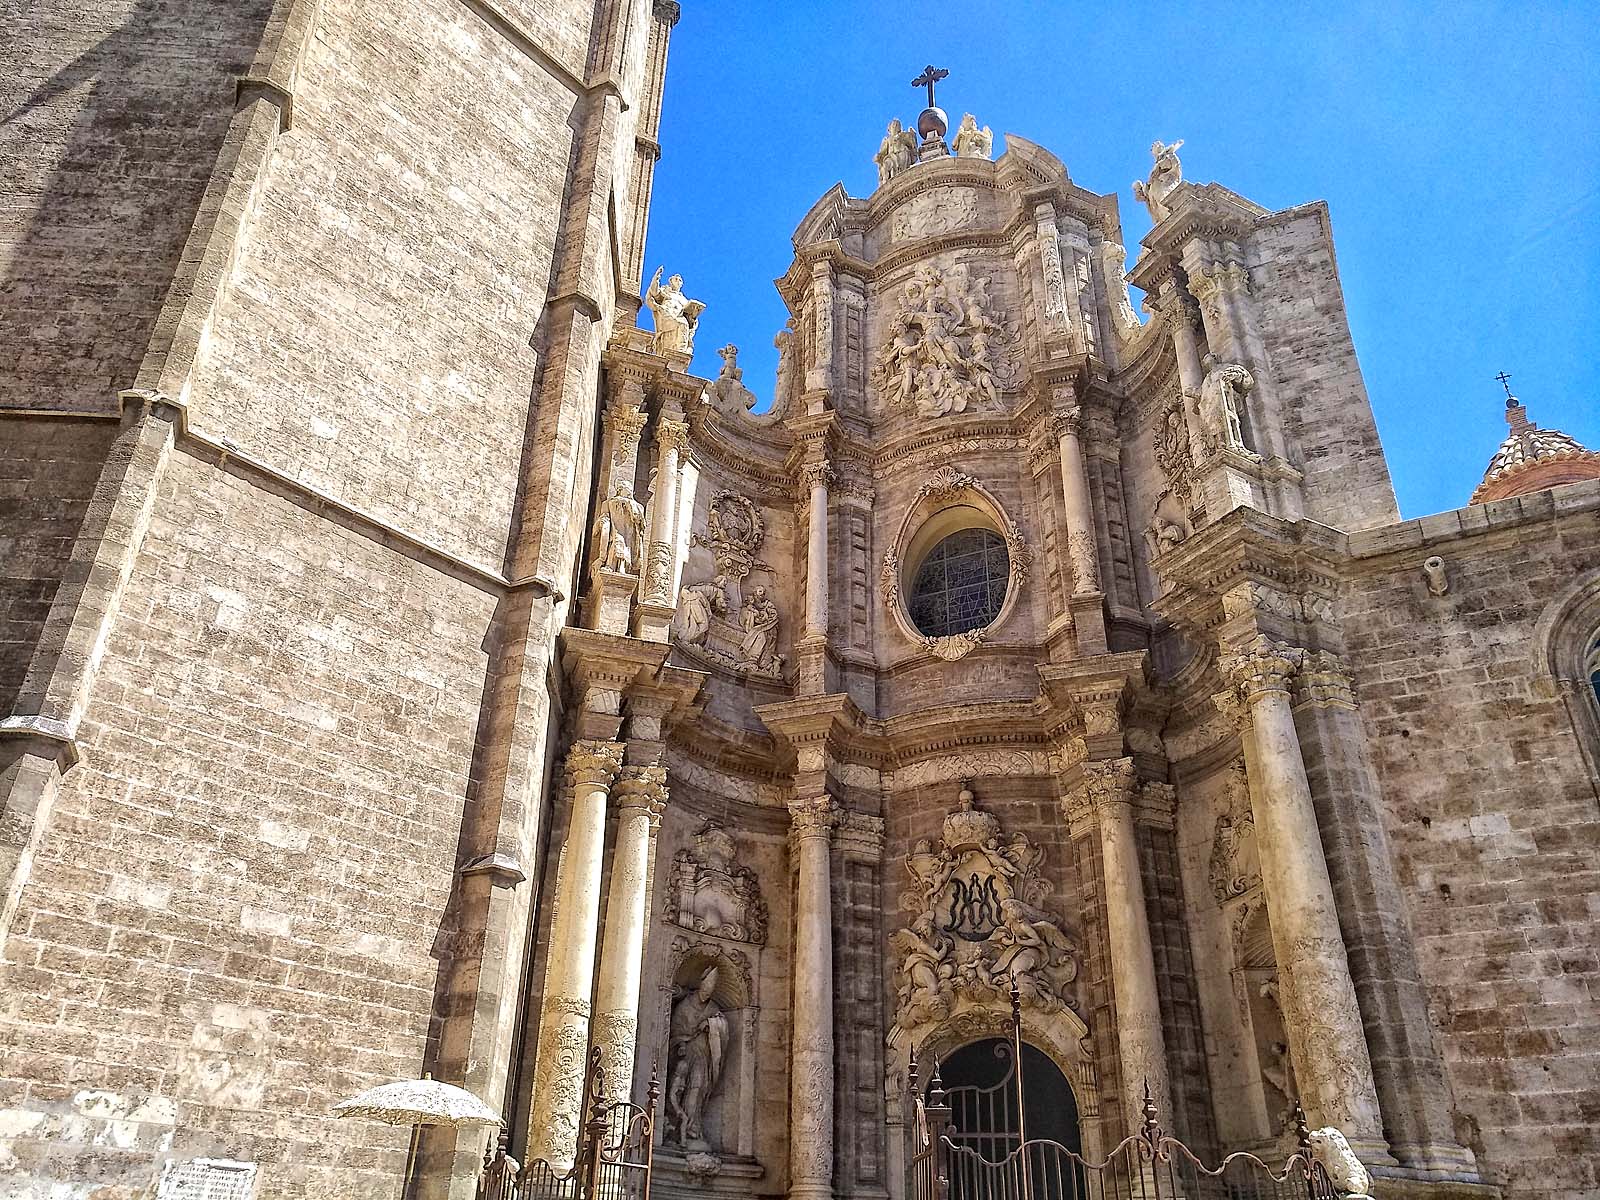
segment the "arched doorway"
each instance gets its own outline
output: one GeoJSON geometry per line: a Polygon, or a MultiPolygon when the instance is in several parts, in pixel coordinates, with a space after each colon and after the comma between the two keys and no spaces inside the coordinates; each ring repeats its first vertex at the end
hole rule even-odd
{"type": "Polygon", "coordinates": [[[951,1141],[968,1146],[993,1163],[1007,1157],[1022,1140],[1049,1140],[1082,1154],[1078,1107],[1070,1085],[1058,1067],[1043,1051],[1025,1041],[1022,1045],[1020,1120],[1016,1061],[1011,1039],[990,1037],[969,1043],[952,1052],[940,1065],[940,1075],[952,1112],[951,1141]]]}

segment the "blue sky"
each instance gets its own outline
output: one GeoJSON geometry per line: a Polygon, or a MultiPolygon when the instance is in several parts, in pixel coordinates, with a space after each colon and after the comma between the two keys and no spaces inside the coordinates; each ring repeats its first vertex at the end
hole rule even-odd
{"type": "Polygon", "coordinates": [[[909,82],[928,61],[951,69],[938,94],[954,125],[963,111],[1052,149],[1081,187],[1118,194],[1130,251],[1149,224],[1129,185],[1148,171],[1151,140],[1180,138],[1186,179],[1218,182],[1272,209],[1324,198],[1329,204],[1352,333],[1406,517],[1462,506],[1506,429],[1497,372],[1504,370],[1535,421],[1600,447],[1600,33],[1600,2],[1560,4],[1270,4],[916,4],[686,0],[672,40],[646,274],[660,262],[684,275],[686,292],[709,303],[697,340],[696,374],[716,376],[716,347],[737,342],[746,382],[766,403],[776,366],[772,340],[786,314],[771,282],[788,268],[793,226],[836,180],[860,196],[876,186],[872,158],[890,116],[912,123],[922,103],[909,82]]]}

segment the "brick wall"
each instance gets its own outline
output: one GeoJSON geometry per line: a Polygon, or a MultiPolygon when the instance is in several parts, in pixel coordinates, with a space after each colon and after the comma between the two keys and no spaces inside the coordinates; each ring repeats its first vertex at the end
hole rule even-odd
{"type": "Polygon", "coordinates": [[[61,578],[106,452],[117,430],[113,421],[0,419],[0,563],[5,564],[0,574],[0,716],[10,713],[61,578]]]}
{"type": "Polygon", "coordinates": [[[1458,1134],[1477,1154],[1486,1176],[1520,1197],[1575,1199],[1597,1193],[1600,1161],[1600,957],[1600,807],[1568,711],[1548,678],[1537,669],[1536,623],[1557,594],[1600,564],[1600,494],[1587,484],[1398,525],[1351,542],[1361,559],[1345,622],[1403,888],[1407,891],[1422,969],[1458,1110],[1458,1134]],[[1423,558],[1444,556],[1452,583],[1446,597],[1430,597],[1419,573],[1423,558]]]}
{"type": "Polygon", "coordinates": [[[405,1133],[328,1117],[331,1103],[380,1081],[415,1074],[423,1056],[439,976],[434,947],[452,883],[463,796],[485,667],[480,645],[494,602],[180,454],[173,461],[84,726],[82,763],[68,774],[0,969],[0,1085],[12,1166],[60,1196],[144,1196],[163,1155],[233,1157],[263,1164],[259,1196],[389,1196],[406,1147],[405,1133]]]}
{"type": "Polygon", "coordinates": [[[99,0],[57,3],[6,7],[6,70],[0,84],[0,162],[5,163],[0,195],[0,404],[115,413],[117,389],[128,386],[141,359],[235,107],[235,78],[250,65],[273,2],[248,0],[205,6],[156,0],[99,0]]]}

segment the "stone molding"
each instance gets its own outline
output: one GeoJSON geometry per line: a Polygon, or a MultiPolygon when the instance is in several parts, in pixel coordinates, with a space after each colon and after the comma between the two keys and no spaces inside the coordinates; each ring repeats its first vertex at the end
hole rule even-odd
{"type": "Polygon", "coordinates": [[[1338,708],[1355,712],[1357,707],[1352,680],[1337,657],[1326,651],[1319,651],[1308,655],[1298,674],[1299,695],[1303,703],[1317,708],[1338,708]]]}

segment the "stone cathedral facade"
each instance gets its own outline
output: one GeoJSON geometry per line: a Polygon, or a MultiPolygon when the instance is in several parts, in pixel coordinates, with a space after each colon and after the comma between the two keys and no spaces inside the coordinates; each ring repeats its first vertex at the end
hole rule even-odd
{"type": "Polygon", "coordinates": [[[88,22],[23,26],[16,205],[5,209],[0,381],[0,1199],[472,1196],[484,1138],[333,1120],[330,1105],[374,1083],[426,1074],[467,1086],[504,1115],[517,1156],[571,1162],[591,1048],[615,1097],[662,1092],[654,1190],[665,1196],[901,1199],[914,1122],[912,1056],[975,1088],[1016,1007],[1052,1133],[1095,1159],[1137,1127],[1145,1095],[1197,1153],[1283,1152],[1293,1105],[1345,1134],[1386,1196],[1573,1200],[1599,1192],[1600,457],[1509,407],[1510,432],[1470,506],[1401,521],[1346,323],[1326,206],[1269,211],[1220,184],[1187,182],[1174,144],[1133,189],[1155,226],[1128,248],[1118,194],[1085,188],[1049,149],[929,109],[882,139],[873,194],[825,193],[794,231],[776,384],[758,398],[729,342],[714,380],[687,372],[694,340],[742,335],[684,276],[645,278],[644,247],[673,2],[249,0],[220,13],[120,0],[88,22]]]}

